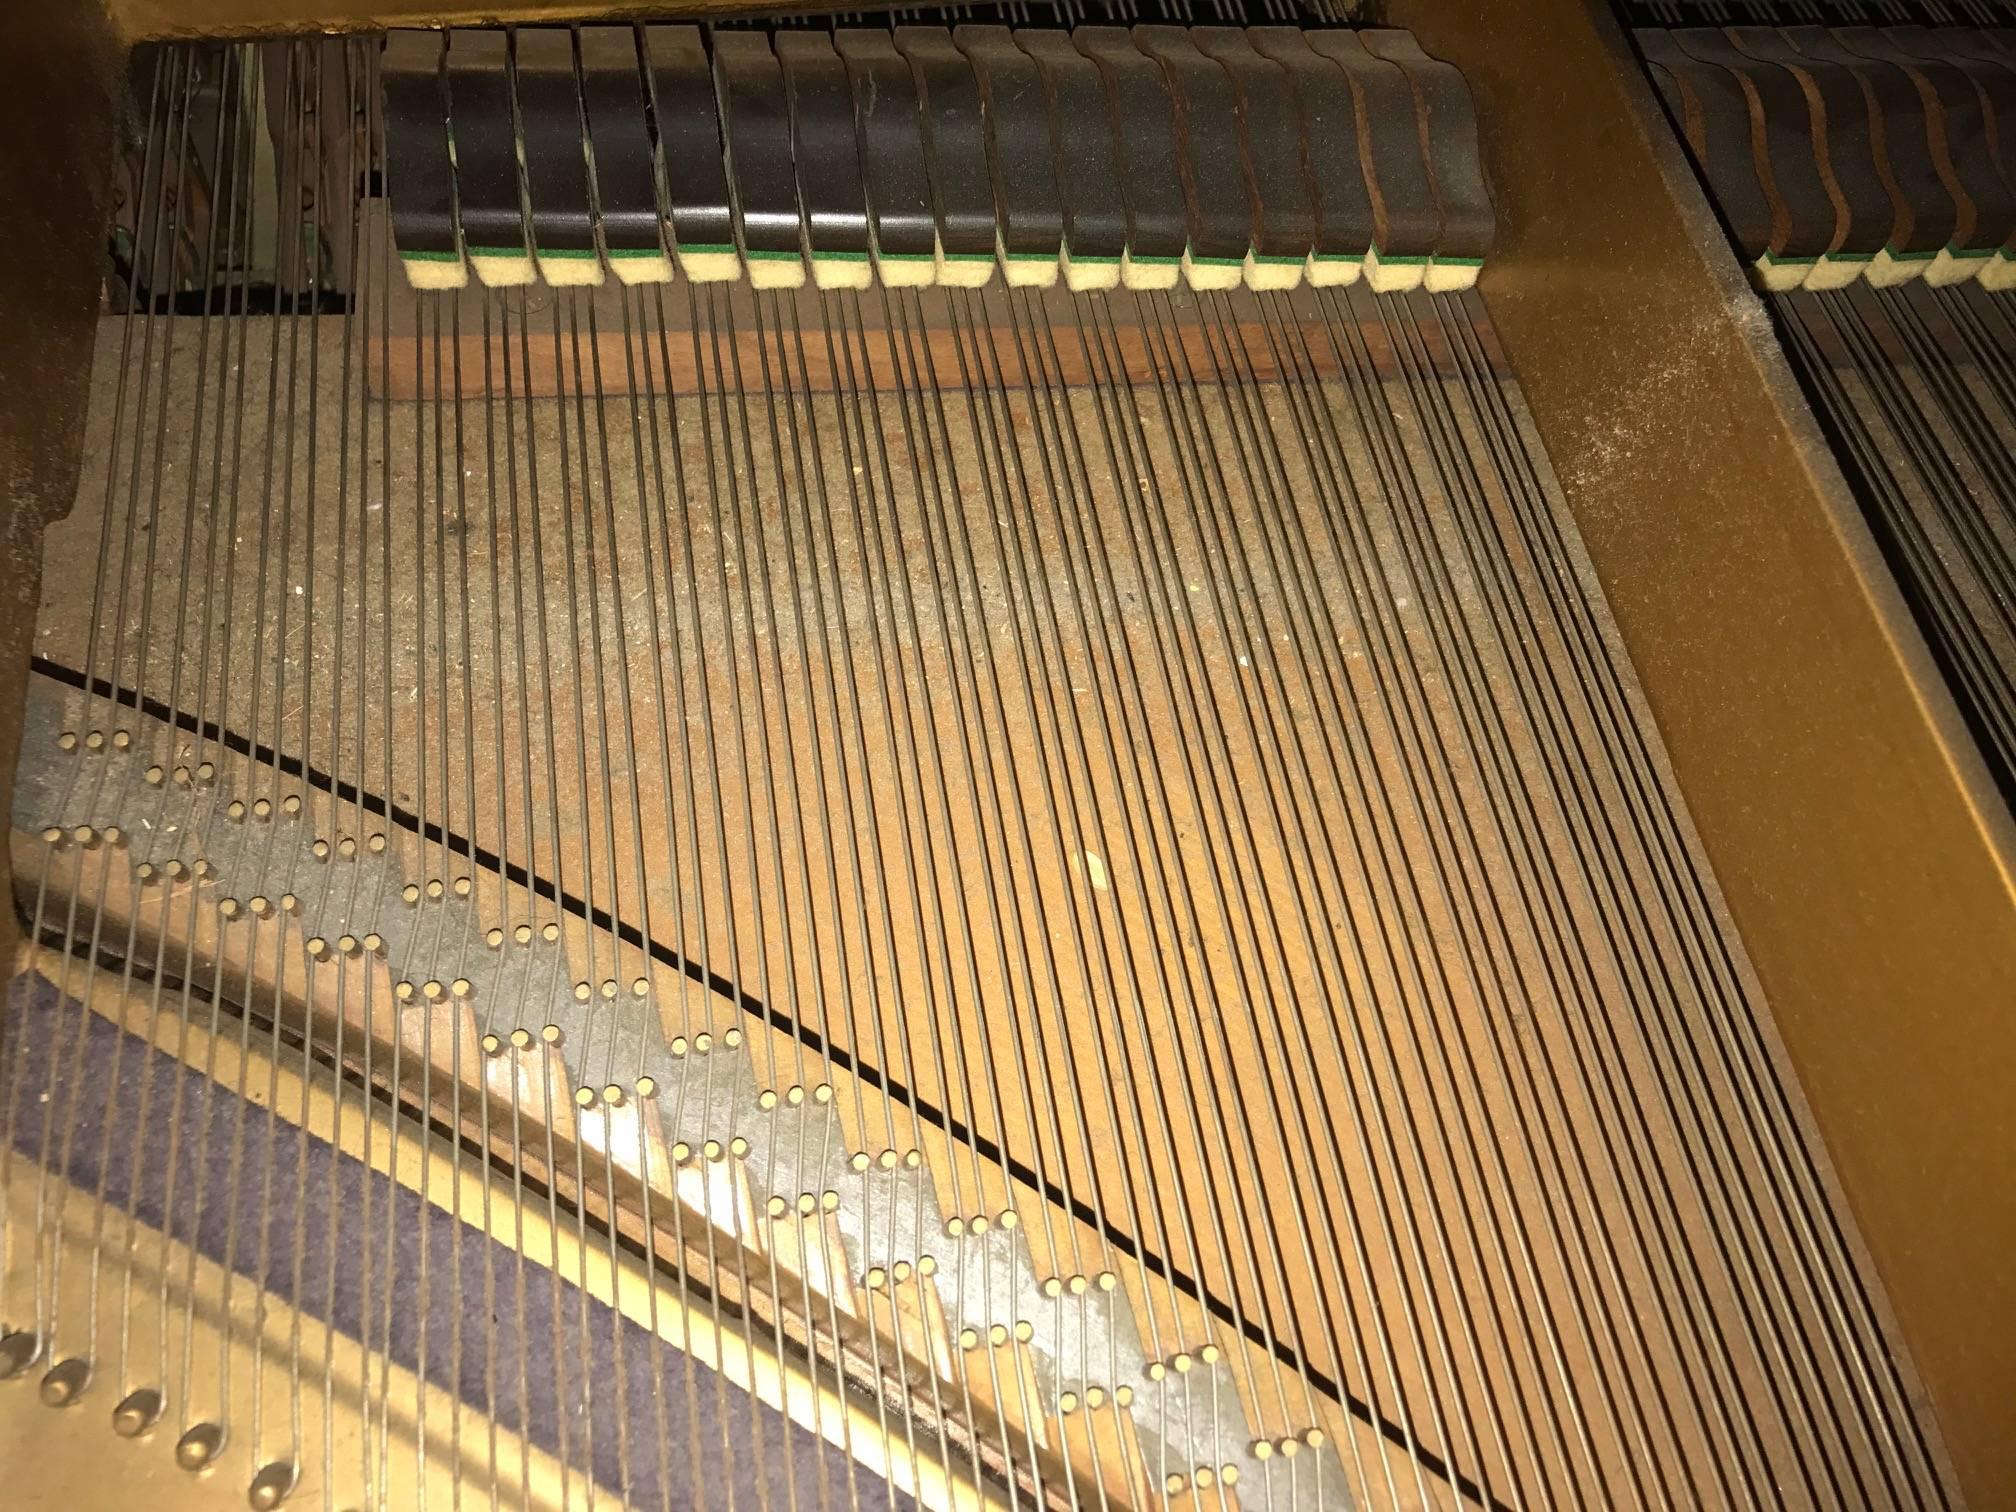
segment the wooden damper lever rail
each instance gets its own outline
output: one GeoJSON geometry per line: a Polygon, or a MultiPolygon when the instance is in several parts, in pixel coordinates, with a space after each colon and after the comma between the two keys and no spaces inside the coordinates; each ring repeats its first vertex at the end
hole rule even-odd
{"type": "MultiPolygon", "coordinates": [[[[0,272],[0,423],[14,541],[4,622],[12,969],[0,1025],[0,1466],[24,1506],[836,1508],[1991,1506],[2016,1493],[2011,1080],[2016,943],[2005,788],[1974,742],[2000,719],[1991,620],[1933,616],[1934,658],[1861,510],[1826,443],[1887,376],[1815,380],[1880,352],[1836,303],[1916,277],[1983,363],[2002,328],[2005,163],[1950,120],[2016,120],[1989,37],[1530,5],[991,7],[839,17],[325,3],[313,17],[268,0],[37,4],[12,28],[41,67],[0,116],[0,209],[20,255],[0,272]],[[1815,424],[1745,274],[1775,293],[1831,430],[1815,424]]],[[[2007,471],[1964,375],[1939,371],[1973,478],[2007,471]]],[[[1956,496],[1923,446],[1923,487],[1875,497],[1877,536],[1956,496]]]]}

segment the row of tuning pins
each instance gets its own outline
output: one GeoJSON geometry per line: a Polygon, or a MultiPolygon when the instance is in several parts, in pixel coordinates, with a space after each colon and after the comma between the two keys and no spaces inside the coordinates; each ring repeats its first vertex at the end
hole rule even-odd
{"type": "Polygon", "coordinates": [[[993,0],[989,3],[936,6],[905,6],[887,10],[827,12],[762,18],[764,29],[778,32],[799,24],[825,30],[838,26],[941,24],[969,21],[989,21],[1012,26],[1056,26],[1068,28],[1085,23],[1129,24],[1158,21],[1185,25],[1203,23],[1243,25],[1262,20],[1288,25],[1312,18],[1327,24],[1345,24],[1356,18],[1359,0],[993,0]]]}
{"type": "Polygon", "coordinates": [[[1951,25],[1957,24],[1994,25],[2016,21],[2016,7],[2007,0],[1626,0],[1627,20],[1634,25],[1794,25],[1798,24],[1951,25]]]}

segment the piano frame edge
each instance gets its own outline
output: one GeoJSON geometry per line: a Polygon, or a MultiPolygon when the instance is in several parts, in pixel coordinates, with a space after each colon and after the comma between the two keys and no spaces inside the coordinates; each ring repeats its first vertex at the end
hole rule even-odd
{"type": "Polygon", "coordinates": [[[1479,287],[1561,483],[1768,1004],[1767,1041],[1792,1071],[1859,1232],[1860,1248],[1930,1401],[1952,1488],[1977,1506],[2016,1500],[2016,1439],[2007,1434],[2006,1403],[2016,1399],[2016,1277],[2005,1260],[2016,1234],[2016,1107],[2008,1097],[2016,1060],[2016,828],[1724,235],[1621,28],[1603,0],[1390,0],[1387,17],[1462,70],[1476,95],[1501,237],[1479,287]],[[1578,81],[1577,111],[1559,109],[1562,79],[1578,81]]]}

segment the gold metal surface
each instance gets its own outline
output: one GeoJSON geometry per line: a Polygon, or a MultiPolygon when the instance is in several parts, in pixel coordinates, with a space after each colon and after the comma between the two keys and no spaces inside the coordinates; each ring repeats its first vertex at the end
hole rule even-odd
{"type": "Polygon", "coordinates": [[[1390,15],[1463,70],[1477,96],[1501,237],[1481,289],[1549,450],[1802,1085],[1972,1500],[1990,1507],[2016,1499],[2016,1269],[2008,1261],[2016,1233],[2016,899],[2016,833],[1773,338],[1619,29],[1598,0],[1395,0],[1390,15]]]}

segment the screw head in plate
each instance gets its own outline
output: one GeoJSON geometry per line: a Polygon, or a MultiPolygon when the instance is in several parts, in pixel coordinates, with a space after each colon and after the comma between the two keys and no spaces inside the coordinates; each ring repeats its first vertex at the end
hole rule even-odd
{"type": "Polygon", "coordinates": [[[8,1379],[19,1375],[27,1370],[40,1355],[40,1340],[35,1334],[25,1330],[12,1330],[0,1335],[0,1379],[8,1379]]]}
{"type": "Polygon", "coordinates": [[[186,1471],[197,1472],[207,1467],[221,1451],[224,1443],[224,1431],[220,1425],[206,1422],[191,1426],[177,1441],[174,1452],[177,1464],[186,1471]]]}
{"type": "Polygon", "coordinates": [[[44,1374],[39,1386],[39,1396],[44,1404],[53,1407],[62,1407],[74,1404],[90,1386],[93,1368],[88,1360],[80,1357],[71,1357],[55,1364],[44,1374]]]}
{"type": "Polygon", "coordinates": [[[130,1393],[113,1409],[112,1422],[115,1433],[124,1438],[137,1438],[157,1424],[163,1410],[164,1400],[162,1393],[151,1388],[141,1388],[130,1393]]]}
{"type": "Polygon", "coordinates": [[[261,1468],[254,1477],[248,1489],[247,1502],[257,1512],[269,1512],[280,1505],[293,1490],[297,1479],[296,1467],[290,1462],[272,1462],[261,1468]]]}

